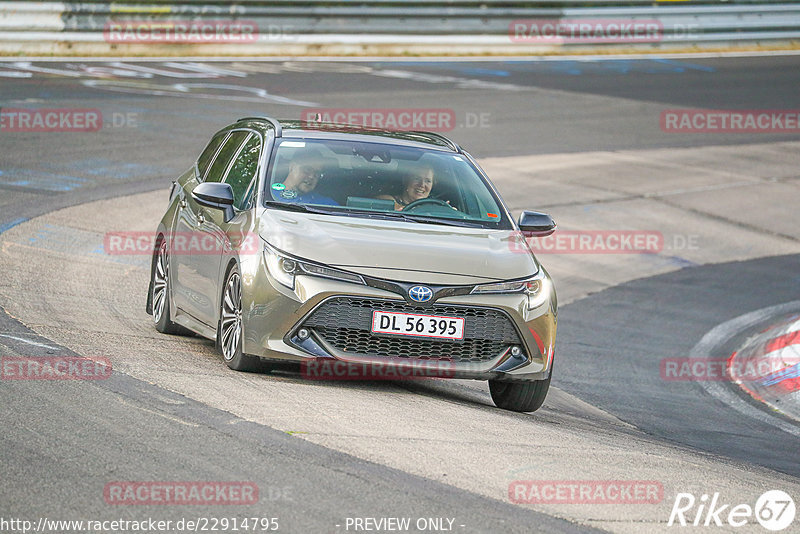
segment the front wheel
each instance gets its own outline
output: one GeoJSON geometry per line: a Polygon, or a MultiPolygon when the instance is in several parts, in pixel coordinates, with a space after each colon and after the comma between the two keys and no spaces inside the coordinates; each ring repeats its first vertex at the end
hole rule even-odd
{"type": "Polygon", "coordinates": [[[238,269],[234,264],[229,270],[223,290],[221,302],[220,317],[217,332],[217,342],[220,348],[225,362],[229,368],[239,371],[261,371],[260,358],[247,355],[242,352],[242,318],[241,279],[238,269]]]}
{"type": "Polygon", "coordinates": [[[506,382],[494,380],[489,380],[489,388],[492,399],[497,407],[503,409],[518,412],[532,412],[538,410],[542,405],[548,392],[550,383],[550,376],[546,380],[527,382],[506,382]]]}

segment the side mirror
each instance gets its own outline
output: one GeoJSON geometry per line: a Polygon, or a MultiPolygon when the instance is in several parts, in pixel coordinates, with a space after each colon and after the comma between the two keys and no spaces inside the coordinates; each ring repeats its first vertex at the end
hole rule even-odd
{"type": "Polygon", "coordinates": [[[219,209],[224,211],[224,221],[227,222],[233,218],[234,214],[233,206],[234,200],[233,192],[231,186],[228,184],[213,182],[203,182],[195,187],[191,194],[193,199],[199,204],[210,208],[219,209]]]}
{"type": "Polygon", "coordinates": [[[534,237],[543,237],[553,234],[557,226],[552,217],[548,214],[542,212],[530,211],[523,211],[520,216],[519,221],[520,230],[526,235],[534,237]]]}

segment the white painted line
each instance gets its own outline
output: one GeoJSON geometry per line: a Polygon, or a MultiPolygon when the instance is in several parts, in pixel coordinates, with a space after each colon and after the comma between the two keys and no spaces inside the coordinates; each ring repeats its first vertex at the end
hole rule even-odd
{"type": "Polygon", "coordinates": [[[25,338],[4,334],[0,334],[0,337],[3,337],[16,340],[22,342],[32,345],[53,350],[60,350],[59,347],[56,347],[45,344],[32,341],[25,338]]]}
{"type": "Polygon", "coordinates": [[[28,78],[32,77],[32,73],[28,72],[6,71],[0,71],[0,77],[15,78],[28,78]]]}
{"type": "Polygon", "coordinates": [[[767,353],[762,356],[758,356],[757,361],[769,361],[780,362],[789,367],[800,363],[800,344],[796,344],[794,345],[789,345],[780,349],[767,353]]]}
{"type": "Polygon", "coordinates": [[[187,421],[178,417],[176,417],[166,413],[154,410],[149,409],[137,404],[132,403],[120,398],[118,401],[123,405],[137,409],[147,413],[161,417],[171,421],[179,423],[186,426],[194,427],[198,427],[200,425],[189,421],[187,421]]]}
{"type": "Polygon", "coordinates": [[[80,81],[84,86],[131,94],[159,96],[172,96],[186,98],[196,98],[245,102],[270,103],[303,107],[317,107],[321,105],[315,102],[290,99],[291,98],[271,94],[263,88],[228,84],[196,83],[162,84],[143,82],[133,82],[122,80],[97,80],[92,79],[80,81]],[[195,89],[219,91],[228,91],[225,93],[211,93],[195,92],[195,89]]]}
{"type": "Polygon", "coordinates": [[[800,330],[800,320],[798,320],[790,325],[785,329],[784,333],[789,333],[794,332],[800,330]]]}
{"type": "Polygon", "coordinates": [[[13,56],[14,61],[61,62],[104,62],[115,61],[140,63],[145,62],[183,61],[206,62],[233,62],[237,61],[258,62],[295,61],[318,62],[342,62],[346,63],[365,62],[405,63],[410,62],[442,62],[449,63],[462,62],[467,63],[484,62],[489,63],[510,61],[519,62],[588,61],[606,61],[640,59],[703,59],[790,56],[800,55],[800,48],[789,50],[697,52],[681,53],[651,53],[586,55],[510,56],[501,55],[473,56],[424,56],[412,58],[404,57],[369,56],[350,57],[332,56],[193,56],[182,57],[178,56],[143,57],[115,56],[102,57],[94,56],[59,56],[55,57],[43,56],[13,56]]]}
{"type": "Polygon", "coordinates": [[[57,12],[60,14],[68,9],[64,2],[42,2],[20,1],[5,1],[0,6],[0,14],[4,15],[9,13],[24,12],[57,12]]]}

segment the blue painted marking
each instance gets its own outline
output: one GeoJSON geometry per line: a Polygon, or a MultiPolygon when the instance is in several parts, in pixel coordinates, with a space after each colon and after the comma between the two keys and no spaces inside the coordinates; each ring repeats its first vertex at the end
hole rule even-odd
{"type": "Polygon", "coordinates": [[[699,264],[678,256],[658,256],[667,260],[668,262],[674,265],[678,266],[682,268],[687,267],[695,267],[699,265],[699,264]]]}
{"type": "Polygon", "coordinates": [[[480,75],[500,77],[506,77],[511,75],[508,71],[493,70],[489,69],[477,68],[464,68],[459,71],[468,75],[480,75]]]}
{"type": "MultiPolygon", "coordinates": [[[[490,69],[475,67],[453,63],[431,62],[410,61],[406,62],[394,62],[389,66],[395,66],[399,64],[403,66],[433,67],[438,70],[447,70],[456,71],[465,74],[470,75],[504,77],[510,76],[510,72],[504,70],[490,69]]],[[[382,67],[387,66],[381,63],[378,63],[373,66],[382,67]]]]}
{"type": "Polygon", "coordinates": [[[800,364],[796,364],[792,366],[770,374],[760,380],[763,385],[768,386],[774,385],[784,381],[784,380],[796,378],[800,377],[800,364]]]}
{"type": "Polygon", "coordinates": [[[42,228],[38,233],[28,238],[28,243],[35,243],[41,239],[45,238],[53,232],[49,229],[55,228],[49,224],[45,224],[42,228]]]}
{"type": "Polygon", "coordinates": [[[6,223],[0,224],[0,234],[28,220],[27,218],[18,218],[6,223]]]}
{"type": "Polygon", "coordinates": [[[103,158],[93,158],[46,166],[51,170],[45,171],[26,169],[8,169],[0,172],[0,185],[5,185],[57,192],[67,192],[81,187],[93,181],[97,178],[124,179],[136,178],[145,175],[154,175],[160,173],[160,169],[155,166],[131,162],[121,163],[103,158]],[[65,171],[71,174],[61,174],[65,171]]]}
{"type": "Polygon", "coordinates": [[[145,268],[149,266],[150,254],[113,256],[104,250],[103,238],[96,232],[49,224],[45,224],[32,235],[27,235],[17,241],[18,243],[64,254],[86,256],[91,255],[100,256],[103,260],[117,263],[145,268]]]}
{"type": "Polygon", "coordinates": [[[101,167],[97,167],[85,170],[86,173],[95,176],[103,176],[120,179],[130,178],[142,174],[143,169],[151,168],[150,167],[135,163],[128,163],[124,164],[118,164],[110,166],[101,167]]]}
{"type": "Polygon", "coordinates": [[[715,72],[715,68],[680,61],[658,58],[649,58],[647,59],[604,59],[570,60],[536,61],[515,60],[503,62],[510,70],[520,72],[553,72],[570,75],[593,74],[629,74],[634,73],[657,74],[679,74],[691,70],[706,72],[715,72]]]}
{"type": "Polygon", "coordinates": [[[59,192],[69,191],[83,185],[88,180],[84,178],[46,172],[21,169],[14,169],[5,174],[0,184],[59,192]]]}
{"type": "Polygon", "coordinates": [[[576,61],[559,61],[553,63],[549,65],[549,70],[559,72],[563,74],[575,75],[579,75],[583,72],[576,61]]]}
{"type": "Polygon", "coordinates": [[[687,69],[692,70],[697,70],[705,72],[716,72],[715,68],[707,66],[693,64],[675,60],[658,58],[653,58],[652,61],[660,63],[674,66],[674,68],[684,69],[677,72],[682,72],[687,69]]]}
{"type": "MultiPolygon", "coordinates": [[[[615,73],[626,74],[636,71],[638,72],[642,70],[642,66],[634,62],[627,60],[616,60],[618,61],[613,61],[602,64],[605,69],[615,73]]],[[[652,73],[652,71],[644,67],[644,71],[652,73]]]]}
{"type": "Polygon", "coordinates": [[[88,175],[92,177],[105,177],[115,179],[124,179],[136,177],[153,172],[158,172],[154,166],[131,162],[125,163],[121,163],[103,158],[90,158],[71,162],[64,166],[69,169],[78,173],[88,175]]]}

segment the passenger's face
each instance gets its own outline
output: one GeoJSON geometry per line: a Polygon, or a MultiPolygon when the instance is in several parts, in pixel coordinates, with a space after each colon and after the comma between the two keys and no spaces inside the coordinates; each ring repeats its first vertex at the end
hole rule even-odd
{"type": "Polygon", "coordinates": [[[408,180],[405,191],[405,196],[411,201],[427,198],[429,196],[433,183],[433,169],[425,169],[420,171],[419,171],[408,180]]]}

